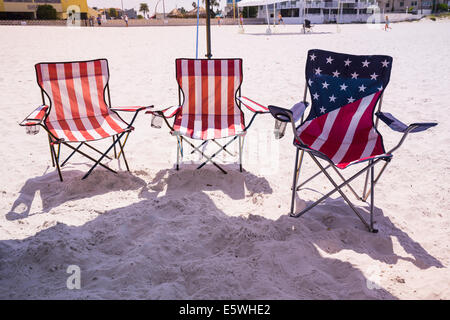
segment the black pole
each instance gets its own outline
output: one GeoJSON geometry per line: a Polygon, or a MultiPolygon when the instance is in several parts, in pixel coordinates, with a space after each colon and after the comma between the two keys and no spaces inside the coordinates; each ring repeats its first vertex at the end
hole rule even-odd
{"type": "Polygon", "coordinates": [[[206,36],[207,48],[207,52],[206,57],[210,60],[212,56],[211,51],[211,43],[210,24],[210,0],[205,0],[206,12],[206,36]]]}

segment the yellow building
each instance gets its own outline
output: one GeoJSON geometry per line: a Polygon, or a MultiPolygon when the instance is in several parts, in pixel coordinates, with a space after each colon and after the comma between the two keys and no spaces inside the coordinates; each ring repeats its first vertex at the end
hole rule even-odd
{"type": "Polygon", "coordinates": [[[57,12],[58,18],[63,19],[67,18],[67,12],[79,12],[81,19],[86,19],[88,10],[87,0],[0,0],[0,19],[35,19],[37,7],[40,5],[48,4],[53,6],[57,12]]]}

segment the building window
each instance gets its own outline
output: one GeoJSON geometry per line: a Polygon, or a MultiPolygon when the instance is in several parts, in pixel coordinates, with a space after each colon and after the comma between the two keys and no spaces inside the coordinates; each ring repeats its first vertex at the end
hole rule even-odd
{"type": "Polygon", "coordinates": [[[400,2],[400,7],[404,7],[404,2],[400,2]]]}
{"type": "Polygon", "coordinates": [[[388,3],[386,3],[385,7],[388,8],[390,7],[390,4],[388,3]]]}
{"type": "Polygon", "coordinates": [[[281,9],[281,13],[282,17],[299,17],[299,9],[297,8],[295,9],[281,9]]]}

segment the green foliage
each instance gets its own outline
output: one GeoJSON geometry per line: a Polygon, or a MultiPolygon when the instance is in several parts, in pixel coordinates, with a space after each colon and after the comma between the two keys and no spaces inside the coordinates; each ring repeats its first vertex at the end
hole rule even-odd
{"type": "Polygon", "coordinates": [[[437,11],[440,12],[447,12],[448,10],[448,4],[444,3],[441,3],[437,5],[437,11]]]}
{"type": "Polygon", "coordinates": [[[258,10],[257,7],[251,6],[253,7],[244,7],[243,12],[243,17],[248,18],[256,18],[258,10]]]}
{"type": "Polygon", "coordinates": [[[140,7],[139,12],[142,12],[144,15],[145,16],[147,12],[149,12],[148,4],[146,3],[140,3],[140,7]]]}
{"type": "Polygon", "coordinates": [[[57,12],[55,8],[52,7],[54,6],[48,5],[39,5],[37,8],[36,13],[37,19],[42,20],[56,20],[57,18],[57,12]]]}
{"type": "Polygon", "coordinates": [[[145,18],[141,15],[137,15],[137,19],[143,19],[145,18]]]}
{"type": "Polygon", "coordinates": [[[114,8],[110,8],[108,11],[110,17],[116,18],[118,15],[117,10],[114,8]]]}

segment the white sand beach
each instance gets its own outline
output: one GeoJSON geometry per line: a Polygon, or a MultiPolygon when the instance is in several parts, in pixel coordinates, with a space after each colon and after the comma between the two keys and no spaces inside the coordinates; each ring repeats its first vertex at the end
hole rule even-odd
{"type": "MultiPolygon", "coordinates": [[[[277,26],[275,35],[265,35],[265,26],[245,26],[245,34],[239,34],[237,26],[212,26],[212,52],[214,58],[238,57],[243,59],[243,94],[259,102],[288,108],[302,99],[305,81],[304,72],[307,51],[314,48],[354,54],[385,54],[393,57],[392,75],[383,100],[383,109],[406,123],[438,121],[438,126],[423,132],[411,134],[395,155],[375,190],[375,218],[378,234],[369,233],[338,193],[297,220],[288,216],[295,152],[290,128],[282,140],[274,140],[274,119],[269,115],[258,116],[246,139],[243,174],[234,163],[226,163],[227,176],[210,164],[198,171],[187,159],[179,171],[175,171],[176,140],[165,126],[160,129],[151,128],[149,115],[139,114],[125,151],[132,171],[126,172],[123,162],[110,161],[108,165],[121,171],[117,175],[98,167],[88,179],[80,180],[92,163],[78,156],[63,169],[64,182],[60,182],[56,170],[52,167],[47,138],[43,130],[33,137],[17,124],[42,102],[35,78],[34,64],[43,61],[67,61],[108,58],[112,101],[114,106],[151,105],[161,109],[178,103],[174,59],[195,57],[195,27],[88,28],[0,26],[0,126],[1,130],[0,203],[0,299],[407,299],[450,299],[449,249],[450,207],[450,115],[447,111],[450,99],[450,20],[431,21],[426,19],[419,22],[394,23],[390,32],[360,24],[344,25],[316,25],[312,34],[300,34],[300,26],[277,26]],[[66,285],[68,265],[78,265],[81,271],[81,289],[69,290],[66,285]]],[[[311,203],[332,187],[326,177],[319,177],[298,193],[297,204],[311,203]]],[[[380,123],[380,130],[388,149],[396,144],[402,135],[380,123]]],[[[200,28],[199,57],[205,56],[205,29],[200,28]]],[[[317,170],[308,157],[302,174],[306,178],[317,170]]],[[[355,200],[358,209],[367,211],[369,205],[355,200]]],[[[347,175],[358,170],[356,165],[343,171],[347,175]]]]}

